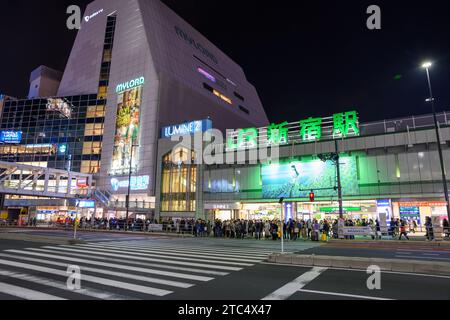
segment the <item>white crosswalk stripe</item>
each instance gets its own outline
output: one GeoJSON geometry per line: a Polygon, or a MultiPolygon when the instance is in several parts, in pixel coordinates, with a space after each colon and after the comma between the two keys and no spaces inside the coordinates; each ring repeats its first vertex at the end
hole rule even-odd
{"type": "Polygon", "coordinates": [[[42,300],[75,299],[101,299],[105,300],[146,299],[165,297],[179,290],[185,290],[244,269],[265,261],[269,251],[262,251],[251,248],[234,248],[203,246],[197,244],[190,246],[185,244],[178,246],[174,243],[167,243],[131,240],[70,246],[65,245],[6,250],[0,253],[0,293],[21,299],[42,300]],[[66,283],[69,279],[68,266],[80,267],[82,287],[77,290],[71,290],[66,283]]]}

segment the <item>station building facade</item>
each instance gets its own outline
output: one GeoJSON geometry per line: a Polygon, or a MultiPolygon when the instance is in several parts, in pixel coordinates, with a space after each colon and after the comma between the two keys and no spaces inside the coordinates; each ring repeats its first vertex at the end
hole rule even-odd
{"type": "MultiPolygon", "coordinates": [[[[204,154],[206,148],[194,144],[173,142],[168,139],[162,139],[159,144],[159,163],[157,194],[157,216],[162,219],[203,219],[207,220],[254,219],[279,219],[281,212],[280,198],[284,198],[284,210],[287,219],[335,219],[339,217],[338,189],[336,165],[329,158],[338,150],[345,217],[356,219],[378,219],[379,213],[385,213],[387,218],[413,219],[422,226],[426,217],[438,217],[442,220],[447,218],[447,214],[433,117],[429,115],[371,123],[356,123],[354,128],[347,127],[345,137],[339,131],[339,119],[346,114],[356,115],[352,112],[334,115],[330,118],[318,118],[255,129],[230,130],[219,158],[223,159],[231,154],[232,162],[222,161],[218,164],[192,164],[191,159],[196,160],[204,154]],[[268,157],[256,161],[238,161],[238,153],[264,155],[260,150],[267,148],[268,132],[274,128],[281,129],[277,139],[279,149],[273,159],[270,151],[268,157]],[[189,210],[183,210],[187,199],[193,199],[197,205],[189,210]],[[309,198],[312,192],[315,197],[314,202],[309,198]],[[314,121],[323,127],[313,127],[314,121]]],[[[450,168],[450,112],[438,116],[445,166],[450,168]]]]}

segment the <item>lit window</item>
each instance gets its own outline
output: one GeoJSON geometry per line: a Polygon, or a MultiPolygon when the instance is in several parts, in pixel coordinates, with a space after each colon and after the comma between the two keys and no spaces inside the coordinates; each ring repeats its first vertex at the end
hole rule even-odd
{"type": "Polygon", "coordinates": [[[102,136],[104,131],[104,124],[86,124],[85,131],[85,136],[102,136]]]}
{"type": "Polygon", "coordinates": [[[99,173],[100,169],[100,162],[98,161],[83,161],[81,165],[81,173],[90,174],[95,174],[99,173]]]}
{"type": "Polygon", "coordinates": [[[105,106],[89,106],[87,112],[87,118],[101,118],[105,117],[105,106]]]}
{"type": "Polygon", "coordinates": [[[83,155],[96,155],[101,154],[102,144],[101,142],[85,142],[83,146],[83,155]]]}

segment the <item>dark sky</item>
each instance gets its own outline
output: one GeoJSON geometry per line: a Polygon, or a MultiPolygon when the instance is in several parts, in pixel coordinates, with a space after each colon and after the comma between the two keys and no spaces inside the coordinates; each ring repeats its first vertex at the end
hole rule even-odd
{"type": "MultiPolygon", "coordinates": [[[[432,59],[436,64],[432,71],[432,79],[439,110],[450,110],[450,30],[448,1],[426,0],[413,2],[401,0],[377,1],[326,0],[292,1],[283,0],[267,2],[252,0],[211,1],[207,0],[164,0],[167,4],[244,68],[249,80],[256,87],[271,121],[296,121],[311,116],[327,116],[339,111],[358,109],[362,122],[428,113],[430,107],[423,101],[428,97],[425,72],[419,67],[423,60],[432,59]],[[373,3],[382,8],[382,31],[371,31],[366,28],[366,8],[373,3]]],[[[0,15],[0,92],[19,97],[27,96],[29,71],[42,64],[63,70],[76,33],[65,28],[67,5],[78,4],[83,7],[91,1],[63,0],[3,0],[0,15]]]]}

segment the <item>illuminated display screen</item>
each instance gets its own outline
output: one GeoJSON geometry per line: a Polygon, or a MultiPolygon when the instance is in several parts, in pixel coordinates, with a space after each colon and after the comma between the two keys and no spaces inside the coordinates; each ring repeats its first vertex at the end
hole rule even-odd
{"type": "MultiPolygon", "coordinates": [[[[150,181],[150,177],[148,176],[140,176],[138,177],[131,177],[131,190],[134,191],[147,190],[149,186],[150,181]]],[[[113,178],[112,180],[111,178],[111,183],[112,189],[116,192],[120,190],[121,189],[128,188],[129,184],[129,180],[123,180],[121,181],[115,178],[113,178]]]]}
{"type": "MultiPolygon", "coordinates": [[[[320,160],[303,161],[296,161],[280,164],[266,165],[262,167],[262,185],[263,197],[267,199],[292,198],[308,198],[311,190],[314,190],[316,197],[332,197],[337,195],[337,190],[333,189],[337,186],[336,169],[332,162],[323,162],[320,160]]],[[[341,157],[340,161],[341,177],[343,192],[344,195],[358,194],[359,190],[356,161],[355,157],[341,157]]]]}
{"type": "Polygon", "coordinates": [[[139,141],[140,127],[141,104],[142,100],[142,85],[129,90],[122,92],[118,94],[118,102],[116,126],[116,133],[115,135],[112,168],[113,174],[122,174],[129,171],[130,167],[135,168],[139,160],[138,154],[133,149],[133,163],[131,163],[132,148],[137,145],[139,141]]]}
{"type": "Polygon", "coordinates": [[[71,118],[72,111],[71,108],[68,103],[63,100],[64,99],[58,99],[51,98],[47,99],[47,111],[58,112],[67,118],[71,118]]]}

